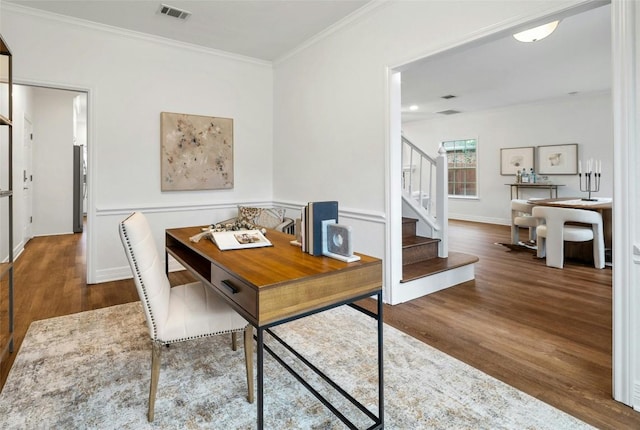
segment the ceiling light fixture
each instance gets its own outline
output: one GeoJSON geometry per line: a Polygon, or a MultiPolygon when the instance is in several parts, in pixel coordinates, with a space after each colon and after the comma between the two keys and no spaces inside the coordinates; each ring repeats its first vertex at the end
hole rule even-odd
{"type": "Polygon", "coordinates": [[[513,33],[513,37],[517,40],[521,42],[533,42],[538,41],[548,36],[553,33],[557,27],[560,21],[554,21],[549,23],[536,27],[514,34],[513,33]]]}
{"type": "Polygon", "coordinates": [[[415,111],[419,109],[419,106],[417,105],[411,105],[409,108],[410,111],[415,111]]]}

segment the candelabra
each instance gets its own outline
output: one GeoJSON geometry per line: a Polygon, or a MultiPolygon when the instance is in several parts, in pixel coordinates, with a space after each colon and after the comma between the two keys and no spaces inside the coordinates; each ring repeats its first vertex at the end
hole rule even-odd
{"type": "Polygon", "coordinates": [[[582,173],[578,174],[580,182],[580,190],[583,192],[588,192],[588,198],[582,198],[582,200],[587,201],[597,201],[597,199],[591,197],[591,192],[598,192],[600,187],[600,181],[601,173],[596,173],[589,171],[584,174],[584,182],[582,179],[582,173]]]}

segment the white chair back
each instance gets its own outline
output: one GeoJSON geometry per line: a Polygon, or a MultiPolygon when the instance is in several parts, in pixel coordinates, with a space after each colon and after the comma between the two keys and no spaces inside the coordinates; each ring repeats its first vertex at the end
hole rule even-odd
{"type": "Polygon", "coordinates": [[[535,206],[526,200],[514,199],[511,202],[511,240],[512,244],[518,244],[520,241],[520,234],[519,229],[520,227],[529,228],[529,241],[531,242],[536,240],[536,228],[538,224],[538,219],[532,216],[532,211],[535,206]]]}
{"type": "Polygon", "coordinates": [[[599,212],[591,210],[555,207],[543,206],[536,206],[532,212],[533,216],[543,219],[545,224],[538,227],[538,257],[547,256],[547,265],[562,268],[564,256],[564,241],[585,241],[593,239],[593,255],[595,268],[604,268],[605,259],[604,254],[605,249],[602,216],[599,212]],[[590,224],[592,227],[566,226],[568,222],[590,224]]]}
{"type": "Polygon", "coordinates": [[[135,212],[119,224],[120,237],[124,246],[126,255],[133,273],[136,287],[143,306],[151,338],[154,340],[158,340],[158,332],[162,332],[162,328],[168,319],[169,313],[170,284],[164,270],[163,265],[159,257],[155,242],[149,225],[145,216],[139,212],[135,212]]]}

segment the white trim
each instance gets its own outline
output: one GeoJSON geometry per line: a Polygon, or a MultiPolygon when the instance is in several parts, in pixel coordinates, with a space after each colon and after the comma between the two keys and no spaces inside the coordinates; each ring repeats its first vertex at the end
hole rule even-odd
{"type": "Polygon", "coordinates": [[[401,284],[401,288],[394,292],[394,301],[389,303],[393,305],[406,302],[450,287],[456,285],[475,279],[475,262],[453,269],[437,273],[430,276],[401,284]]]}
{"type": "Polygon", "coordinates": [[[638,223],[637,203],[638,189],[637,182],[639,175],[636,167],[640,157],[637,148],[637,104],[640,91],[635,71],[638,64],[636,40],[639,31],[635,26],[637,2],[616,0],[612,2],[612,41],[613,83],[612,87],[614,143],[614,206],[613,215],[615,264],[613,270],[613,398],[640,410],[640,384],[637,380],[640,353],[638,349],[638,316],[634,311],[640,298],[638,291],[638,280],[640,269],[633,263],[633,239],[638,240],[638,223]]]}
{"type": "Polygon", "coordinates": [[[273,65],[283,62],[302,51],[346,26],[355,22],[362,17],[382,5],[391,3],[387,0],[373,0],[348,15],[305,41],[296,47],[273,61],[273,65]]]}
{"type": "Polygon", "coordinates": [[[12,12],[57,21],[65,24],[74,25],[118,35],[126,37],[165,45],[195,52],[204,53],[234,60],[263,66],[271,68],[273,63],[268,61],[225,51],[206,47],[190,43],[179,41],[158,36],[85,20],[16,4],[12,3],[2,2],[2,8],[12,12]]]}
{"type": "MultiPolygon", "coordinates": [[[[146,205],[96,208],[96,217],[125,216],[133,212],[137,211],[145,213],[169,213],[191,211],[207,211],[225,209],[234,209],[238,206],[267,207],[282,207],[293,211],[302,209],[307,203],[276,201],[243,201],[239,202],[232,202],[197,204],[175,204],[170,206],[164,205],[146,205]]],[[[381,224],[385,224],[386,220],[385,213],[374,211],[357,210],[349,208],[339,208],[340,217],[381,224]]],[[[288,217],[294,214],[287,214],[288,217]]]]}
{"type": "Polygon", "coordinates": [[[383,298],[385,303],[397,303],[396,292],[400,290],[400,282],[402,278],[402,178],[402,146],[401,137],[402,133],[401,114],[401,74],[387,67],[386,71],[387,77],[386,81],[387,85],[385,95],[386,116],[390,120],[386,123],[385,168],[385,205],[387,216],[387,221],[385,231],[385,255],[383,267],[384,273],[384,293],[383,298]]]}

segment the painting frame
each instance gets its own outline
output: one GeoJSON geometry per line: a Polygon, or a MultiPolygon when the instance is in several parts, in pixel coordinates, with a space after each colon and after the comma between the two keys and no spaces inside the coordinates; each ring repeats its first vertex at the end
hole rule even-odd
{"type": "Polygon", "coordinates": [[[526,147],[504,148],[500,148],[500,157],[501,163],[500,174],[503,176],[515,176],[517,172],[525,168],[528,172],[532,167],[535,171],[535,147],[531,146],[526,147]]]}
{"type": "Polygon", "coordinates": [[[572,144],[546,145],[537,147],[538,159],[538,174],[549,175],[574,175],[578,174],[578,143],[570,143],[572,144]]]}
{"type": "Polygon", "coordinates": [[[168,112],[161,112],[160,130],[161,134],[161,191],[187,191],[232,189],[234,185],[233,146],[233,119],[229,118],[168,112]]]}

